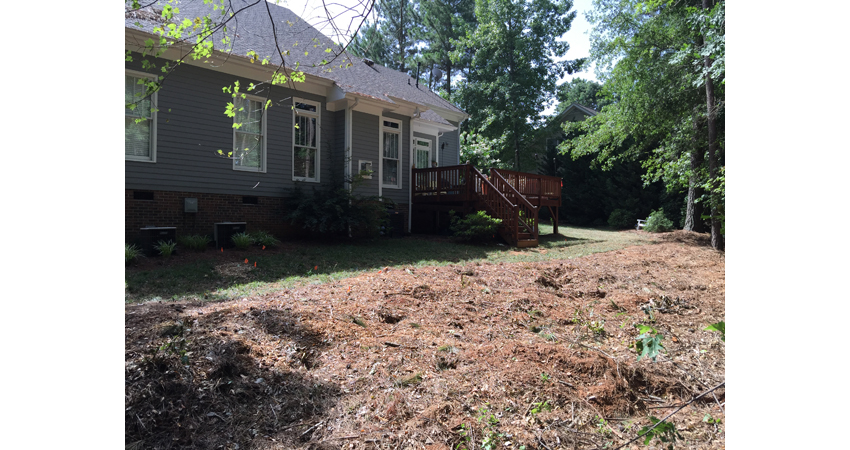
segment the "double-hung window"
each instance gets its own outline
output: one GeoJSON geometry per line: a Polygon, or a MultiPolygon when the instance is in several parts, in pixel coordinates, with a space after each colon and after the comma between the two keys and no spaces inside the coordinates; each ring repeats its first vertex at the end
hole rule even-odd
{"type": "Polygon", "coordinates": [[[318,182],[320,170],[320,153],[319,149],[320,141],[319,137],[321,110],[321,103],[300,99],[294,99],[293,118],[294,131],[293,136],[293,180],[318,182]]]}
{"type": "Polygon", "coordinates": [[[401,121],[382,118],[381,137],[381,181],[382,187],[395,188],[401,188],[401,121]]]}
{"type": "Polygon", "coordinates": [[[145,83],[151,80],[153,76],[137,72],[127,71],[125,75],[125,160],[152,162],[156,162],[156,106],[157,92],[147,95],[147,87],[145,83]]]}
{"type": "Polygon", "coordinates": [[[266,160],[266,117],[263,100],[257,97],[238,95],[234,100],[234,122],[233,129],[234,145],[232,158],[234,170],[265,172],[266,160]]]}

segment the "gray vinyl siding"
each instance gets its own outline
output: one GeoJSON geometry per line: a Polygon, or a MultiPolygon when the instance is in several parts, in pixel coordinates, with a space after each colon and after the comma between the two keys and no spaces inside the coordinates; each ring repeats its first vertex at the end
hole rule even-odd
{"type": "MultiPolygon", "coordinates": [[[[458,137],[460,131],[456,130],[451,132],[444,132],[440,139],[439,138],[441,148],[445,143],[445,147],[440,150],[440,166],[447,166],[456,165],[460,164],[459,158],[458,137]]],[[[455,126],[458,126],[458,123],[449,121],[455,126]]]]}
{"type": "Polygon", "coordinates": [[[332,145],[330,145],[330,171],[331,177],[330,182],[341,186],[344,180],[345,172],[345,110],[341,110],[332,113],[334,125],[334,133],[332,145]]]}
{"type": "MultiPolygon", "coordinates": [[[[410,118],[396,114],[388,113],[384,113],[384,117],[398,120],[402,122],[401,144],[400,153],[399,170],[401,174],[401,189],[397,189],[384,187],[382,190],[382,196],[386,198],[390,199],[396,203],[409,203],[410,178],[411,174],[410,169],[410,118]]],[[[383,154],[379,151],[379,157],[383,154]]]]}
{"type": "Polygon", "coordinates": [[[351,166],[353,175],[359,174],[359,162],[362,160],[373,162],[373,172],[372,179],[364,179],[357,185],[353,191],[354,195],[377,196],[379,179],[378,168],[379,159],[378,155],[379,149],[379,136],[378,132],[379,120],[377,116],[357,111],[352,111],[352,157],[351,166]]]}
{"type": "MultiPolygon", "coordinates": [[[[182,64],[168,77],[158,95],[157,141],[156,163],[125,161],[125,189],[154,190],[278,197],[286,195],[293,186],[293,145],[291,99],[276,103],[267,111],[266,126],[266,173],[235,171],[231,159],[217,155],[219,148],[226,154],[233,146],[233,119],[224,114],[226,104],[233,99],[221,89],[239,79],[242,92],[247,92],[248,84],[258,82],[198,67],[182,64]]],[[[328,112],[323,97],[276,86],[272,86],[271,91],[273,101],[295,97],[321,102],[322,110],[320,126],[320,179],[324,185],[330,179],[332,165],[330,159],[331,149],[336,143],[334,130],[336,123],[332,113],[328,112]]],[[[135,61],[127,64],[125,68],[145,72],[140,65],[141,58],[136,54],[135,61]]],[[[254,95],[265,96],[265,92],[250,92],[254,95]]],[[[315,183],[303,183],[308,186],[315,183]]]]}

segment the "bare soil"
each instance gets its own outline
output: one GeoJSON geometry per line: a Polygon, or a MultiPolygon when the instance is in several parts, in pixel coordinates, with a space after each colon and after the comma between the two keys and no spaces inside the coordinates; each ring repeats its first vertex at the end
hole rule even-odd
{"type": "MultiPolygon", "coordinates": [[[[570,449],[614,448],[631,440],[652,416],[661,418],[696,395],[725,381],[725,344],[717,334],[702,329],[725,318],[725,255],[710,248],[707,235],[679,231],[660,235],[655,243],[575,259],[530,263],[488,263],[381,270],[329,284],[305,286],[248,298],[216,303],[155,302],[125,307],[126,340],[125,441],[128,448],[161,449],[330,449],[410,449],[487,448],[570,449]],[[655,360],[641,359],[630,346],[638,334],[635,324],[650,325],[662,333],[665,351],[655,360]]],[[[689,405],[670,419],[681,435],[674,448],[710,449],[725,448],[725,389],[721,388],[689,405]]],[[[642,438],[626,448],[644,448],[642,438]]],[[[657,439],[646,448],[663,448],[657,439]]]]}

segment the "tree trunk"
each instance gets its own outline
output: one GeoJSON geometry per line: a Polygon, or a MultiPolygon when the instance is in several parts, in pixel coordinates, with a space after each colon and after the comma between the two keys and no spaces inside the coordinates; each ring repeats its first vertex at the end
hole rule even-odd
{"type": "Polygon", "coordinates": [[[687,200],[685,225],[683,230],[697,232],[705,232],[702,217],[703,211],[703,204],[695,201],[703,195],[703,190],[700,186],[700,180],[698,175],[704,163],[703,150],[699,144],[699,128],[697,111],[695,110],[693,116],[693,126],[694,130],[693,145],[690,157],[690,165],[691,175],[689,179],[689,186],[687,200]]]}
{"type": "MultiPolygon", "coordinates": [[[[718,205],[719,202],[716,195],[718,168],[718,160],[716,140],[716,114],[714,100],[714,88],[710,73],[706,73],[706,87],[708,138],[709,179],[712,184],[712,188],[710,193],[711,203],[711,243],[712,247],[718,250],[724,250],[725,247],[723,237],[721,234],[721,224],[719,216],[718,205]]],[[[712,62],[710,57],[706,56],[704,59],[704,63],[706,70],[710,69],[712,62]]],[[[707,10],[711,8],[711,0],[702,0],[702,7],[707,10]]]]}

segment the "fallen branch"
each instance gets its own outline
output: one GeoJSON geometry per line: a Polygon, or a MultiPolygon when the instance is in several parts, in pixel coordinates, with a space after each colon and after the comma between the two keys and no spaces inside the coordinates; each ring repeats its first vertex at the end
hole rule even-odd
{"type": "Polygon", "coordinates": [[[690,400],[684,404],[680,406],[675,410],[662,419],[657,422],[650,427],[642,434],[638,435],[627,442],[614,449],[614,450],[618,450],[630,444],[638,439],[647,435],[651,431],[684,408],[700,398],[724,386],[725,384],[725,380],[716,386],[694,397],[690,400]]]}

